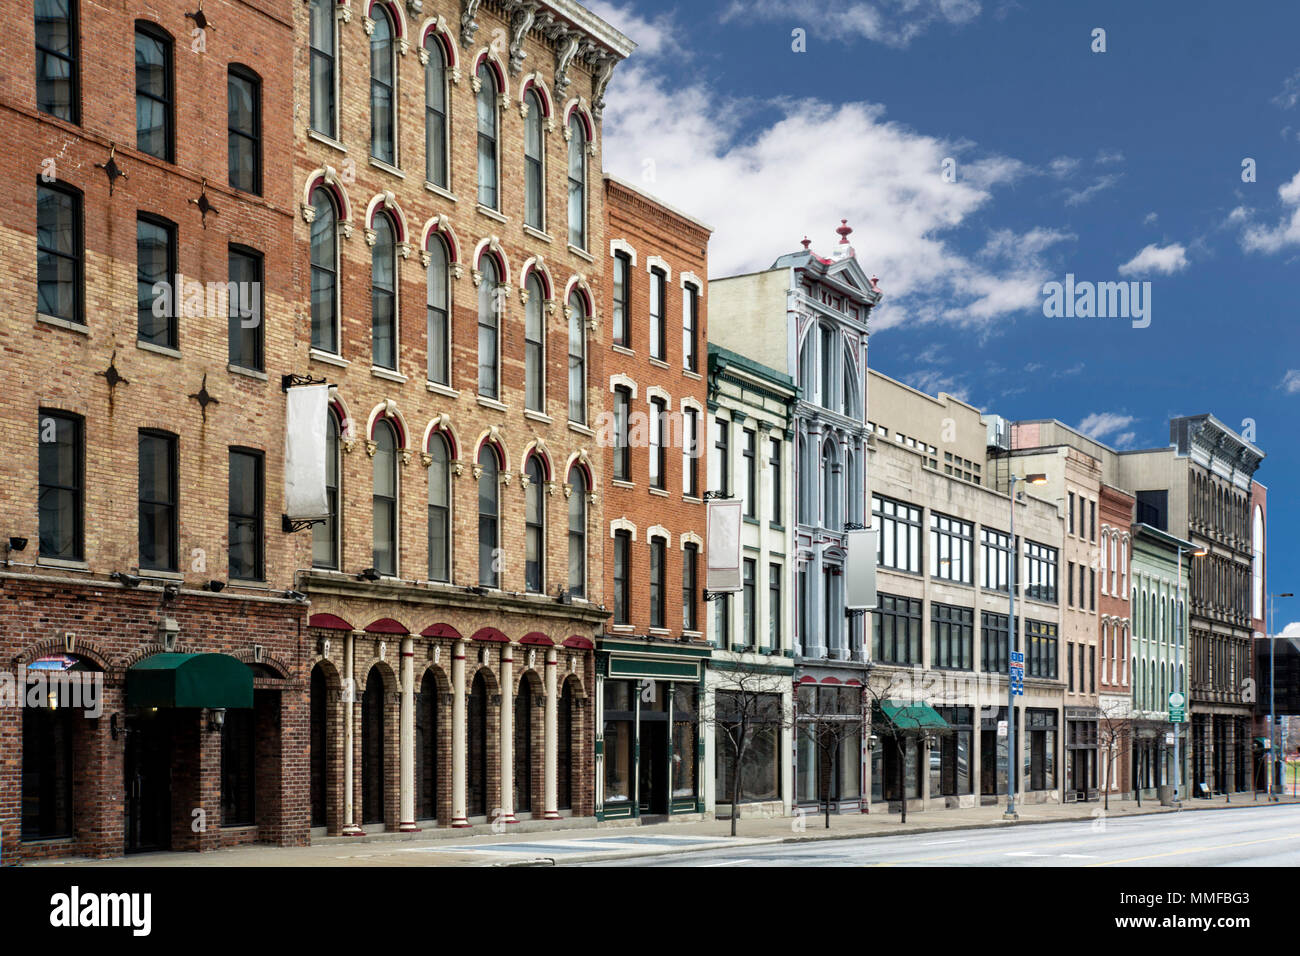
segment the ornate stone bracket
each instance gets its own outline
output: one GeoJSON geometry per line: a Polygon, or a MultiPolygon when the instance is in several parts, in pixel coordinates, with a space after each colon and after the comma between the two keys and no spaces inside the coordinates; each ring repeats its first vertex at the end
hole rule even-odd
{"type": "Polygon", "coordinates": [[[521,72],[527,55],[523,48],[524,41],[536,18],[537,8],[536,3],[526,2],[519,5],[514,11],[511,17],[511,36],[509,56],[509,68],[512,75],[516,75],[521,72]]]}
{"type": "Polygon", "coordinates": [[[464,47],[469,48],[472,44],[478,29],[478,25],[475,18],[482,0],[464,0],[461,21],[460,39],[464,47]]]}

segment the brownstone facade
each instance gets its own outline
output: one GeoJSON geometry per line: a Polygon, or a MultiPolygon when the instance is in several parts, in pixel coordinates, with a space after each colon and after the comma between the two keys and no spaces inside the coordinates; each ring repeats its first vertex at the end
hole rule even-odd
{"type": "Polygon", "coordinates": [[[1100,787],[1114,794],[1127,794],[1132,790],[1131,726],[1132,698],[1129,669],[1132,628],[1128,571],[1131,554],[1131,531],[1135,499],[1131,494],[1102,481],[1099,492],[1099,517],[1101,534],[1098,637],[1098,707],[1099,759],[1101,763],[1100,787]]]}

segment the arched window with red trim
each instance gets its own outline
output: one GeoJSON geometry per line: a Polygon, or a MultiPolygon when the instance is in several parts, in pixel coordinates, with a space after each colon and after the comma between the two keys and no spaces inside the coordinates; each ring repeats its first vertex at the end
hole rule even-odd
{"type": "Polygon", "coordinates": [[[394,27],[388,11],[380,4],[370,10],[374,26],[370,38],[370,60],[371,156],[390,165],[396,165],[396,93],[397,73],[395,60],[394,27]]]}
{"type": "Polygon", "coordinates": [[[393,427],[387,420],[381,419],[374,424],[375,452],[373,462],[373,566],[381,575],[397,576],[397,526],[398,504],[397,437],[393,427]]]}
{"type": "Polygon", "coordinates": [[[326,496],[329,516],[324,522],[313,524],[312,529],[313,536],[312,547],[313,566],[318,568],[337,569],[339,565],[339,536],[340,448],[339,443],[341,428],[339,418],[335,409],[329,408],[327,412],[326,451],[326,496]]]}
{"type": "Polygon", "coordinates": [[[569,297],[568,336],[568,419],[579,424],[586,424],[586,346],[585,339],[587,316],[586,299],[576,287],[569,297]]]}
{"type": "Polygon", "coordinates": [[[501,299],[499,292],[499,271],[493,256],[485,253],[479,266],[481,277],[478,292],[478,395],[495,400],[499,397],[499,339],[501,299]]]}
{"type": "Polygon", "coordinates": [[[310,262],[311,270],[311,344],[313,348],[336,354],[340,351],[338,313],[339,315],[337,207],[327,188],[317,187],[312,195],[312,210],[310,262]]]}
{"type": "Polygon", "coordinates": [[[428,578],[432,581],[450,582],[451,566],[451,541],[452,533],[449,459],[447,443],[440,434],[433,434],[429,440],[428,454],[431,460],[428,470],[428,578]]]}
{"type": "Polygon", "coordinates": [[[495,73],[486,57],[479,65],[476,75],[480,85],[476,98],[477,110],[478,172],[478,203],[493,210],[499,210],[498,175],[498,86],[495,73]]]}
{"type": "Polygon", "coordinates": [[[570,481],[572,491],[569,502],[568,545],[568,590],[572,597],[585,598],[586,565],[586,550],[587,496],[589,489],[585,470],[576,464],[571,470],[570,481]]]}
{"type": "Polygon", "coordinates": [[[397,265],[394,227],[387,213],[377,213],[374,219],[375,242],[372,248],[372,361],[374,366],[395,371],[397,367],[397,265]]]}
{"type": "Polygon", "coordinates": [[[499,474],[500,464],[496,450],[492,445],[484,443],[477,458],[480,469],[478,485],[479,586],[499,587],[499,474]]]}
{"type": "Polygon", "coordinates": [[[427,62],[425,69],[426,125],[426,177],[429,182],[444,189],[449,187],[447,149],[448,139],[447,116],[447,79],[445,50],[437,36],[431,31],[426,38],[424,47],[427,52],[427,62]]]}
{"type": "Polygon", "coordinates": [[[576,109],[569,120],[568,169],[568,217],[569,245],[586,250],[587,232],[586,224],[587,142],[586,127],[576,109]]]}

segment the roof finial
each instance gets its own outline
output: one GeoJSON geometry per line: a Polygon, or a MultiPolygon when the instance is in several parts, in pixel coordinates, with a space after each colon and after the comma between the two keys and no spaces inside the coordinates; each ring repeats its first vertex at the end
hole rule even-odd
{"type": "Polygon", "coordinates": [[[805,251],[809,251],[811,240],[806,235],[801,243],[805,250],[805,251]]]}
{"type": "Polygon", "coordinates": [[[848,236],[852,233],[853,229],[847,226],[847,219],[841,219],[841,226],[835,230],[841,237],[840,244],[849,244],[848,236]]]}

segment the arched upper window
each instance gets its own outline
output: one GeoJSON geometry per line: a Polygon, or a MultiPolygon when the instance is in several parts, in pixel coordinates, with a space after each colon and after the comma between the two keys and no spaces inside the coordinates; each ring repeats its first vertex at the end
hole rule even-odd
{"type": "Polygon", "coordinates": [[[851,355],[846,351],[844,356],[843,367],[843,382],[841,411],[846,417],[856,418],[860,416],[857,384],[857,379],[851,355]]]}
{"type": "Polygon", "coordinates": [[[450,288],[447,250],[441,240],[435,239],[429,242],[429,264],[426,271],[427,297],[427,381],[450,386],[450,339],[451,335],[450,288]]]}
{"type": "Polygon", "coordinates": [[[447,79],[445,54],[442,45],[431,31],[425,42],[427,61],[425,68],[426,126],[426,177],[429,182],[443,188],[449,188],[448,170],[447,79]]]}
{"type": "Polygon", "coordinates": [[[160,26],[140,19],[135,25],[135,55],[137,150],[168,162],[174,161],[175,144],[174,125],[174,76],[172,39],[160,26]]]}
{"type": "Polygon", "coordinates": [[[815,470],[816,464],[809,450],[808,438],[801,432],[798,437],[798,462],[800,473],[798,501],[800,522],[811,526],[816,520],[815,487],[816,489],[815,470]]]}
{"type": "Polygon", "coordinates": [[[447,444],[441,435],[434,434],[429,441],[429,453],[431,461],[428,471],[428,580],[449,582],[451,578],[451,506],[449,456],[447,444]]]}
{"type": "Polygon", "coordinates": [[[332,138],[336,136],[335,118],[336,0],[310,0],[310,125],[312,129],[332,138]]]}
{"type": "Polygon", "coordinates": [[[527,300],[525,304],[525,407],[534,411],[545,412],[545,324],[543,316],[544,304],[542,286],[535,272],[529,274],[526,284],[527,300]]]}
{"type": "Polygon", "coordinates": [[[545,543],[545,508],[543,483],[544,479],[541,459],[535,454],[530,456],[525,472],[529,480],[525,488],[525,572],[526,590],[541,593],[544,589],[545,543]]]}
{"type": "Polygon", "coordinates": [[[835,408],[838,394],[836,379],[837,371],[840,365],[838,351],[838,334],[831,326],[820,326],[820,375],[818,395],[818,404],[825,408],[835,408]]]}
{"type": "Polygon", "coordinates": [[[228,179],[231,186],[250,193],[261,194],[262,187],[261,80],[252,70],[232,64],[228,69],[228,179]]]}
{"type": "Polygon", "coordinates": [[[823,527],[830,529],[837,529],[841,526],[839,492],[840,467],[832,439],[823,442],[822,461],[822,475],[823,527]]]}
{"type": "Polygon", "coordinates": [[[1252,617],[1261,620],[1264,616],[1264,559],[1265,535],[1263,509],[1256,504],[1253,514],[1252,535],[1252,617]]]}
{"type": "Polygon", "coordinates": [[[583,470],[575,466],[571,471],[569,483],[573,489],[569,501],[568,542],[568,590],[571,596],[578,598],[585,598],[586,564],[586,529],[588,485],[583,470]]]}
{"type": "Polygon", "coordinates": [[[569,243],[580,249],[586,249],[586,221],[587,143],[586,128],[576,110],[569,120],[570,139],[568,145],[568,215],[569,243]]]}
{"type": "Polygon", "coordinates": [[[387,215],[382,213],[375,216],[374,225],[375,242],[372,248],[372,362],[377,367],[392,370],[397,369],[397,268],[394,232],[391,221],[387,215]]]}
{"type": "Polygon", "coordinates": [[[499,209],[498,190],[498,88],[495,74],[485,58],[479,67],[476,75],[480,85],[476,98],[477,109],[478,175],[478,203],[493,210],[499,209]]]}
{"type": "Polygon", "coordinates": [[[479,569],[478,579],[480,586],[499,587],[499,462],[495,448],[485,443],[480,451],[477,464],[481,467],[478,482],[478,519],[479,569]]]}
{"type": "Polygon", "coordinates": [[[584,298],[576,289],[570,296],[569,303],[568,330],[568,417],[570,421],[585,425],[587,420],[586,409],[585,358],[586,307],[584,298]]]}
{"type": "Polygon", "coordinates": [[[398,503],[397,442],[396,433],[389,421],[381,419],[375,423],[374,432],[375,451],[373,462],[373,566],[381,575],[397,576],[397,527],[398,503]]]}
{"type": "Polygon", "coordinates": [[[337,569],[339,565],[339,532],[340,428],[338,415],[331,407],[327,412],[326,449],[326,495],[329,517],[325,522],[312,525],[313,545],[313,567],[337,569]]]}
{"type": "Polygon", "coordinates": [[[816,361],[818,336],[817,327],[813,326],[804,337],[803,343],[800,353],[799,369],[800,373],[800,384],[804,397],[810,401],[814,401],[816,394],[816,361]]]}
{"type": "Polygon", "coordinates": [[[326,189],[317,187],[312,196],[313,220],[311,224],[311,285],[312,347],[335,354],[340,351],[338,314],[339,310],[338,269],[337,214],[333,200],[326,189]]]}
{"type": "Polygon", "coordinates": [[[371,156],[393,166],[396,162],[396,71],[393,26],[387,11],[381,6],[372,8],[373,28],[370,38],[370,61],[371,156]]]}
{"type": "Polygon", "coordinates": [[[542,101],[536,90],[530,88],[525,98],[526,111],[524,137],[525,167],[525,224],[539,230],[545,229],[544,119],[542,101]]]}
{"type": "Polygon", "coordinates": [[[501,299],[498,290],[499,275],[496,264],[491,256],[485,255],[480,265],[481,277],[478,292],[478,395],[496,400],[499,396],[499,355],[498,348],[501,299]]]}

